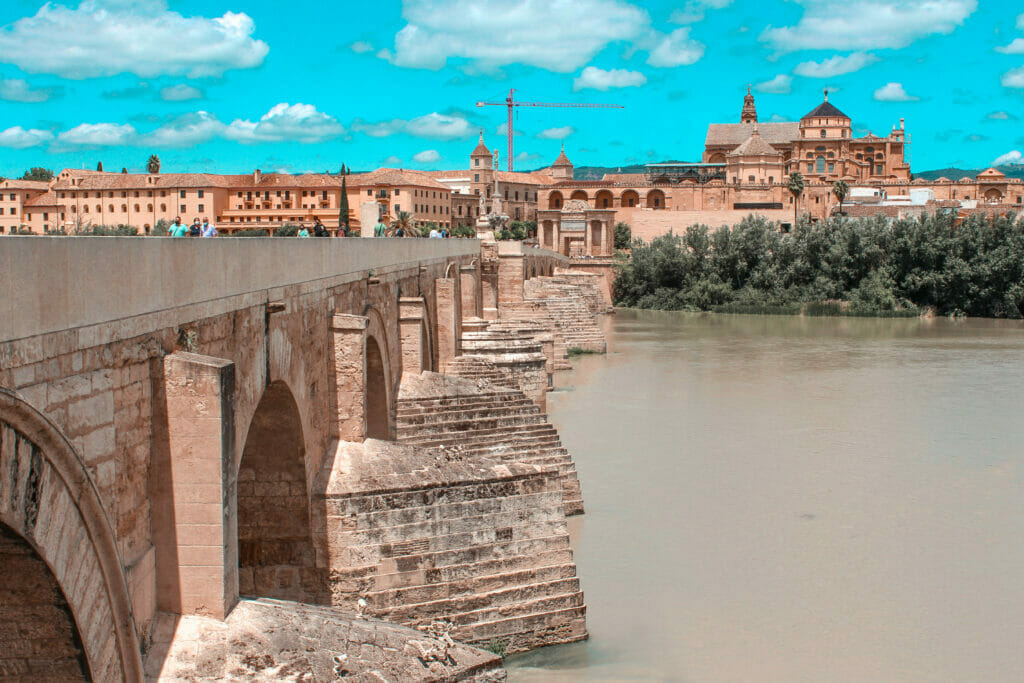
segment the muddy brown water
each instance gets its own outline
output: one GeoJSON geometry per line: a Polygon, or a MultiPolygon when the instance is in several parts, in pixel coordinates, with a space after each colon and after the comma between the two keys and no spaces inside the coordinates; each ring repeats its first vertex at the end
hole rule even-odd
{"type": "Polygon", "coordinates": [[[685,681],[1024,681],[1024,323],[1003,321],[898,320],[689,314],[623,311],[606,321],[610,354],[575,359],[575,370],[560,375],[549,399],[550,416],[579,467],[587,513],[571,522],[574,549],[588,608],[589,642],[538,650],[509,660],[510,681],[648,680],[685,681]]]}

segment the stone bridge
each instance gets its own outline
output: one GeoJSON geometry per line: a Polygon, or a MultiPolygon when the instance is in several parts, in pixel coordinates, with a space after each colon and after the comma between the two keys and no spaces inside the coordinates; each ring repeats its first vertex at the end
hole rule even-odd
{"type": "MultiPolygon", "coordinates": [[[[350,634],[339,643],[308,648],[308,661],[287,663],[293,670],[322,671],[328,654],[348,656],[350,670],[409,676],[399,645],[424,637],[409,629],[440,619],[452,623],[457,641],[501,644],[510,651],[586,638],[582,597],[568,545],[564,514],[583,510],[574,468],[542,412],[544,390],[574,339],[595,344],[593,314],[606,305],[595,277],[566,271],[567,260],[553,252],[464,240],[350,240],[74,238],[11,237],[0,240],[0,552],[0,676],[135,681],[201,668],[195,642],[220,642],[219,658],[249,673],[283,672],[278,652],[230,655],[233,609],[266,616],[268,630],[283,631],[309,621],[310,605],[333,606],[336,612],[315,612],[325,632],[350,634]]],[[[495,658],[461,646],[458,678],[496,666],[495,658]]],[[[414,668],[425,678],[455,675],[442,664],[418,658],[414,668]]],[[[241,675],[224,669],[208,675],[241,675]]]]}

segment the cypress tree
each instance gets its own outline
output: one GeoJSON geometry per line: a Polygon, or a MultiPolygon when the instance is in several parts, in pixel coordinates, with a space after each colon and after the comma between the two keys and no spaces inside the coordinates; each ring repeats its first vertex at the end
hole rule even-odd
{"type": "Polygon", "coordinates": [[[97,165],[97,169],[95,169],[99,172],[102,172],[103,170],[103,164],[101,160],[97,165]]]}
{"type": "Polygon", "coordinates": [[[349,213],[349,204],[347,196],[347,188],[345,175],[342,175],[341,194],[339,204],[339,230],[343,225],[347,225],[349,213]]]}

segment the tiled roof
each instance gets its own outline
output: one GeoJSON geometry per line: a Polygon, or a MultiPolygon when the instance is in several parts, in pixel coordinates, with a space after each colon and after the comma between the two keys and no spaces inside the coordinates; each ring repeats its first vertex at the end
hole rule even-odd
{"type": "Polygon", "coordinates": [[[638,173],[605,173],[601,182],[609,183],[635,185],[647,183],[646,174],[638,173]]]}
{"type": "Polygon", "coordinates": [[[226,188],[251,186],[255,183],[252,175],[224,175],[189,173],[151,175],[147,174],[89,173],[84,175],[74,175],[58,180],[53,187],[58,190],[110,190],[139,189],[198,188],[226,188]]]}
{"type": "Polygon", "coordinates": [[[804,119],[815,117],[835,117],[850,118],[826,100],[813,110],[801,118],[804,119]]]}
{"type": "Polygon", "coordinates": [[[483,140],[483,136],[481,133],[478,144],[474,150],[472,151],[471,156],[486,155],[491,157],[491,151],[487,147],[483,140]]]}
{"type": "Polygon", "coordinates": [[[556,159],[552,166],[552,167],[563,166],[567,166],[572,165],[571,162],[566,155],[563,147],[559,155],[556,159]]]}
{"type": "MultiPolygon", "coordinates": [[[[704,146],[720,146],[727,145],[734,148],[748,139],[753,132],[753,123],[739,123],[737,124],[709,124],[704,146]]],[[[786,122],[782,123],[759,123],[759,134],[767,142],[772,145],[792,143],[800,137],[799,122],[786,122]]]]}
{"type": "Polygon", "coordinates": [[[24,207],[57,207],[57,196],[53,191],[49,191],[24,201],[24,207]]]}
{"type": "Polygon", "coordinates": [[[778,156],[781,154],[761,137],[757,129],[750,136],[727,156],[778,156]]]}
{"type": "Polygon", "coordinates": [[[7,179],[0,184],[4,189],[23,190],[40,190],[45,191],[49,186],[49,182],[45,181],[38,181],[15,179],[7,179]]]}
{"type": "Polygon", "coordinates": [[[541,173],[528,173],[501,171],[496,171],[498,180],[502,182],[511,182],[529,184],[534,184],[549,185],[554,183],[555,179],[548,175],[541,173]]]}
{"type": "Polygon", "coordinates": [[[412,185],[447,190],[451,190],[448,186],[439,182],[425,172],[404,169],[382,168],[368,173],[348,176],[347,185],[351,187],[363,187],[371,185],[412,185]]]}

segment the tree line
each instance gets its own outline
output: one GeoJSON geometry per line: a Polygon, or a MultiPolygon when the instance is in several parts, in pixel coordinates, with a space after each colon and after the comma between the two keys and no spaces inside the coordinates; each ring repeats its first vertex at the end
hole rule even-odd
{"type": "Polygon", "coordinates": [[[950,212],[916,218],[893,220],[882,217],[859,219],[836,218],[820,223],[799,222],[790,234],[781,234],[773,223],[761,217],[748,217],[735,226],[712,230],[704,225],[689,226],[682,234],[668,233],[648,242],[633,240],[631,257],[620,259],[613,289],[616,305],[649,309],[752,312],[795,312],[806,306],[832,302],[836,310],[863,315],[916,314],[929,310],[941,315],[1021,318],[1024,311],[1024,223],[1015,216],[971,216],[960,221],[950,212]]]}

